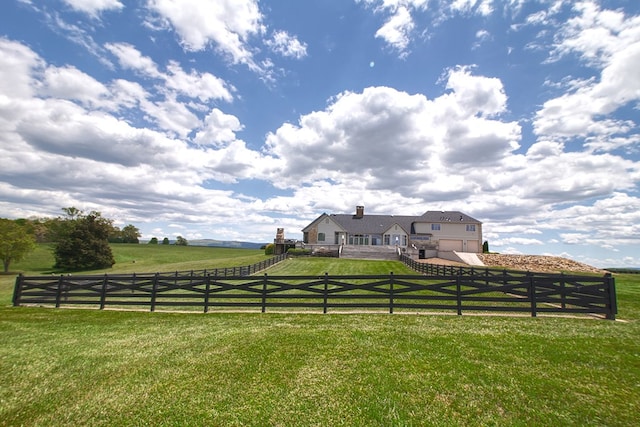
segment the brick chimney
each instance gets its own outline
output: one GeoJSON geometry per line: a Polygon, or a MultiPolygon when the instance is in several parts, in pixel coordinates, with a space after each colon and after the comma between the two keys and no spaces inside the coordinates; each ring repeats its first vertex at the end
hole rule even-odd
{"type": "Polygon", "coordinates": [[[356,212],[355,217],[358,218],[362,218],[364,215],[364,206],[356,206],[356,212]]]}

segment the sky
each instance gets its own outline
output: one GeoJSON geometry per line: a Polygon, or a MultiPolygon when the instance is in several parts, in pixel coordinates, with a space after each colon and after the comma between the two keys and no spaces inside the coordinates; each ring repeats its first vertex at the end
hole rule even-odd
{"type": "Polygon", "coordinates": [[[46,0],[4,0],[0,12],[0,218],[61,217],[64,206],[100,212],[121,227],[133,223],[146,240],[155,237],[271,242],[280,226],[288,239],[302,239],[301,229],[323,213],[352,213],[357,205],[365,205],[365,214],[418,215],[430,210],[459,210],[483,222],[483,238],[496,253],[562,256],[599,267],[640,267],[640,1],[490,0],[46,0]]]}

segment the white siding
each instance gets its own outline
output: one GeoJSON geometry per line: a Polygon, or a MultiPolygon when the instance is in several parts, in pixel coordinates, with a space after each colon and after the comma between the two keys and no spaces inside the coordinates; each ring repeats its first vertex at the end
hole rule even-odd
{"type": "Polygon", "coordinates": [[[310,242],[308,243],[315,244],[313,243],[331,245],[335,244],[335,233],[342,231],[341,227],[337,224],[329,217],[325,217],[320,220],[317,224],[316,228],[317,232],[315,241],[311,241],[311,232],[310,235],[310,242]],[[323,240],[320,239],[324,236],[323,240]]]}
{"type": "Polygon", "coordinates": [[[409,237],[402,227],[396,224],[395,224],[388,229],[384,231],[382,241],[380,244],[387,245],[396,245],[396,238],[398,246],[407,246],[409,237]],[[388,236],[388,244],[387,242],[385,236],[388,236]]]}

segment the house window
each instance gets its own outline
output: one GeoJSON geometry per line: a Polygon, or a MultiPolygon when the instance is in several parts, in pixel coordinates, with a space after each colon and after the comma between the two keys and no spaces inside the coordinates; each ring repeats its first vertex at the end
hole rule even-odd
{"type": "Polygon", "coordinates": [[[309,233],[307,232],[303,232],[303,243],[309,243],[309,233]]]}
{"type": "Polygon", "coordinates": [[[368,235],[364,235],[357,234],[353,235],[349,235],[349,244],[352,245],[369,245],[369,240],[370,236],[368,235]]]}
{"type": "Polygon", "coordinates": [[[318,241],[320,242],[324,242],[325,240],[325,233],[318,233],[318,241]]]}
{"type": "Polygon", "coordinates": [[[431,230],[434,231],[439,231],[441,229],[440,224],[431,224],[431,230]]]}
{"type": "Polygon", "coordinates": [[[466,225],[466,231],[470,232],[474,232],[476,231],[476,227],[475,224],[470,224],[466,225]]]}
{"type": "Polygon", "coordinates": [[[403,246],[407,246],[407,235],[403,235],[402,238],[402,244],[403,246]]]}
{"type": "Polygon", "coordinates": [[[384,237],[384,245],[390,245],[390,236],[389,234],[385,234],[384,237]]]}

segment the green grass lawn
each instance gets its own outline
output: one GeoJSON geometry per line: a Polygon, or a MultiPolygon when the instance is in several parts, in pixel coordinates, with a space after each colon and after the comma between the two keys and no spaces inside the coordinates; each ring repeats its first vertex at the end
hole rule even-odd
{"type": "MultiPolygon", "coordinates": [[[[640,275],[616,275],[620,321],[550,317],[466,316],[359,314],[162,313],[10,307],[14,276],[0,277],[0,425],[221,425],[346,425],[350,426],[465,425],[567,425],[636,426],[640,405],[640,275]]],[[[191,248],[115,245],[115,272],[184,270],[249,264],[261,251],[191,248]]],[[[402,263],[328,259],[296,259],[271,267],[268,274],[369,274],[404,273],[402,263]]],[[[49,271],[39,261],[26,260],[12,269],[38,274],[49,271]]]]}

